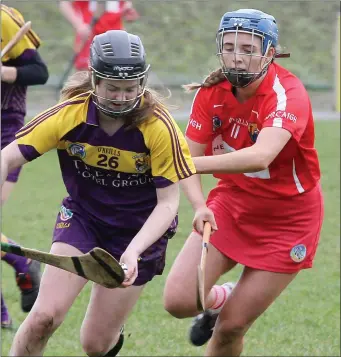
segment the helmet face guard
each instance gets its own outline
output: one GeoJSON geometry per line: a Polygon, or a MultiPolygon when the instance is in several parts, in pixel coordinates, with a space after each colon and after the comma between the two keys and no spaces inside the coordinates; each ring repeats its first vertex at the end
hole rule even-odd
{"type": "MultiPolygon", "coordinates": [[[[253,30],[250,32],[237,29],[233,31],[222,31],[217,34],[217,43],[218,51],[217,53],[222,71],[226,78],[233,86],[242,88],[247,86],[262,76],[267,71],[268,67],[273,60],[273,57],[267,57],[266,55],[254,53],[254,45],[255,37],[259,37],[263,40],[263,36],[258,34],[253,30]],[[247,33],[251,35],[251,52],[237,52],[238,44],[238,33],[247,33]],[[224,51],[224,35],[229,32],[234,33],[234,47],[233,51],[224,51]],[[243,62],[246,68],[238,68],[237,63],[237,56],[243,57],[243,62]],[[251,66],[253,69],[256,58],[259,65],[257,70],[251,70],[251,66]],[[226,57],[230,57],[227,62],[225,59],[226,57]],[[234,62],[234,66],[230,65],[234,62]]],[[[269,43],[264,52],[267,53],[270,47],[269,43]]]]}
{"type": "Polygon", "coordinates": [[[93,90],[93,101],[97,108],[106,115],[113,118],[127,114],[137,107],[145,91],[150,65],[146,64],[144,47],[139,37],[121,30],[112,30],[94,37],[90,50],[90,62],[89,69],[91,72],[91,78],[93,90]],[[125,92],[125,98],[116,94],[125,92]],[[107,82],[102,84],[103,81],[107,82]]]}
{"type": "Polygon", "coordinates": [[[99,110],[108,116],[114,118],[128,113],[135,109],[140,102],[141,98],[144,94],[149,72],[150,64],[144,71],[137,74],[129,74],[128,69],[133,68],[129,66],[117,66],[120,71],[117,75],[106,75],[97,71],[92,67],[90,66],[93,90],[92,94],[94,103],[99,110]],[[129,99],[111,99],[110,91],[107,90],[104,96],[99,95],[96,90],[96,86],[102,79],[111,81],[113,86],[120,87],[122,81],[129,83],[136,86],[136,95],[129,99]]]}
{"type": "Polygon", "coordinates": [[[271,16],[257,10],[249,9],[243,9],[226,13],[223,17],[216,37],[217,53],[222,70],[226,78],[233,86],[241,88],[246,87],[266,73],[269,66],[274,59],[275,55],[268,57],[267,54],[270,47],[276,47],[278,39],[278,32],[275,19],[271,16]],[[251,40],[248,44],[250,47],[250,51],[239,52],[239,38],[241,33],[249,34],[251,40]],[[226,50],[224,47],[224,38],[227,33],[234,33],[233,46],[226,50]],[[255,41],[259,38],[261,42],[261,51],[257,53],[254,49],[255,41]],[[242,61],[243,65],[238,68],[237,57],[242,61]]]}

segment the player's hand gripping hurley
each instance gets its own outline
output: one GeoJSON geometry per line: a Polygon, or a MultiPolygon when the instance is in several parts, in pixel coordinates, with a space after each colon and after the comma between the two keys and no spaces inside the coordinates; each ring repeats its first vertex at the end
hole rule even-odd
{"type": "Polygon", "coordinates": [[[91,250],[89,253],[78,256],[66,256],[48,253],[11,244],[1,242],[1,250],[5,252],[27,257],[72,273],[94,282],[107,288],[115,288],[120,286],[124,280],[125,276],[124,269],[114,257],[104,250],[97,247],[91,250]]]}
{"type": "Polygon", "coordinates": [[[206,310],[205,299],[205,275],[206,259],[208,251],[208,248],[211,231],[211,225],[209,222],[205,222],[204,227],[204,229],[202,241],[202,248],[200,264],[197,268],[197,307],[199,311],[204,311],[206,310]]]}

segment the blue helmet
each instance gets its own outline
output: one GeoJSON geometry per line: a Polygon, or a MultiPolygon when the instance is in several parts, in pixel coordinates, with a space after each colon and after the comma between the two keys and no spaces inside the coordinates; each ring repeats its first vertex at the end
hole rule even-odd
{"type": "Polygon", "coordinates": [[[240,10],[225,13],[222,18],[219,25],[218,34],[236,30],[243,31],[252,32],[262,37],[262,54],[264,55],[269,46],[277,47],[278,43],[278,29],[276,21],[274,17],[259,10],[253,9],[238,9],[240,10]]]}
{"type": "MultiPolygon", "coordinates": [[[[268,57],[268,51],[270,47],[276,48],[278,44],[278,30],[275,18],[261,11],[253,9],[241,9],[239,10],[225,13],[221,19],[216,39],[217,47],[217,52],[222,68],[222,72],[230,83],[236,87],[246,87],[266,73],[269,66],[276,55],[276,50],[271,57],[268,57]],[[236,40],[238,32],[239,33],[247,32],[252,34],[252,36],[259,36],[261,40],[261,55],[256,54],[251,52],[251,54],[244,54],[249,60],[249,68],[247,69],[238,68],[236,65],[231,67],[231,63],[225,64],[224,57],[223,43],[224,35],[230,32],[236,33],[236,40]],[[263,58],[265,60],[260,69],[256,71],[250,68],[252,56],[253,57],[263,58]]],[[[236,57],[237,53],[233,52],[236,57]]]]}

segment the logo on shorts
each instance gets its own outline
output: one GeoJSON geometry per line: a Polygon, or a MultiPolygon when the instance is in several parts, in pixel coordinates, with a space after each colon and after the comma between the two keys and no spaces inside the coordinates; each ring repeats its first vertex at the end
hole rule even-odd
{"type": "Polygon", "coordinates": [[[60,209],[60,218],[62,221],[66,221],[72,218],[73,214],[73,212],[69,209],[68,209],[64,206],[62,205],[60,209]]]}
{"type": "Polygon", "coordinates": [[[300,244],[295,246],[291,249],[290,256],[293,261],[297,263],[301,262],[305,259],[306,255],[306,247],[304,244],[300,244]]]}
{"type": "Polygon", "coordinates": [[[77,156],[83,159],[86,155],[85,147],[83,145],[76,143],[72,143],[74,144],[70,144],[67,151],[68,151],[69,155],[73,156],[77,156]]]}

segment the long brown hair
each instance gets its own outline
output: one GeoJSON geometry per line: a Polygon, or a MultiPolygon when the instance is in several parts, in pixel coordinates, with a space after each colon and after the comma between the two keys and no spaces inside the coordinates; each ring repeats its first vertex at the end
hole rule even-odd
{"type": "MultiPolygon", "coordinates": [[[[168,99],[170,96],[170,92],[168,89],[169,96],[165,98],[163,97],[157,92],[149,88],[145,88],[143,106],[134,108],[132,111],[124,115],[124,120],[127,125],[127,130],[135,127],[142,122],[153,116],[156,107],[165,107],[165,99],[168,99]]],[[[64,101],[79,95],[93,90],[91,79],[91,75],[90,71],[81,71],[73,74],[69,78],[62,89],[60,93],[60,101],[64,101]]]]}

